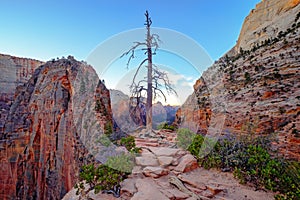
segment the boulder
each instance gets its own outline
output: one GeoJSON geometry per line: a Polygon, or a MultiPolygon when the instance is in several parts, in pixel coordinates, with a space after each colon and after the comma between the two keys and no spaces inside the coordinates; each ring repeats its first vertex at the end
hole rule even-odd
{"type": "Polygon", "coordinates": [[[169,165],[172,164],[174,158],[173,157],[165,156],[160,156],[156,158],[158,159],[158,161],[161,166],[165,166],[164,167],[169,165]]]}
{"type": "Polygon", "coordinates": [[[121,192],[120,190],[121,195],[126,194],[128,196],[133,196],[137,191],[137,189],[135,185],[136,183],[136,179],[134,178],[130,179],[125,179],[122,183],[121,181],[120,187],[121,185],[121,192]]]}
{"type": "Polygon", "coordinates": [[[152,167],[148,166],[150,167],[145,167],[143,170],[143,174],[148,177],[158,178],[160,177],[168,174],[168,170],[164,168],[160,167],[152,167]]]}
{"type": "Polygon", "coordinates": [[[193,170],[197,168],[198,166],[197,160],[190,154],[186,154],[188,155],[183,156],[180,161],[178,165],[174,170],[178,172],[188,172],[193,170]]]}
{"type": "Polygon", "coordinates": [[[171,157],[176,155],[180,150],[178,149],[166,147],[149,147],[149,148],[151,151],[152,152],[157,156],[167,156],[171,157]]]}

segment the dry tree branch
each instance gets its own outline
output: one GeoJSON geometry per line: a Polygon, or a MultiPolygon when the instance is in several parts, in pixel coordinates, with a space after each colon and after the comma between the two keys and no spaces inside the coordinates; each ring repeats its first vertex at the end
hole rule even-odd
{"type": "Polygon", "coordinates": [[[166,103],[167,99],[165,95],[162,90],[158,88],[153,86],[152,88],[154,91],[154,98],[156,98],[156,96],[162,97],[158,94],[160,93],[157,93],[157,91],[161,93],[164,98],[164,99],[166,103]]]}
{"type": "Polygon", "coordinates": [[[174,94],[177,96],[177,93],[173,87],[170,81],[166,72],[159,70],[157,66],[155,64],[155,68],[153,68],[154,75],[153,76],[153,80],[156,86],[160,86],[161,88],[162,84],[158,83],[159,80],[162,81],[167,92],[169,94],[173,93],[174,94]]]}
{"type": "Polygon", "coordinates": [[[143,42],[134,42],[135,45],[133,46],[127,51],[120,56],[120,58],[121,58],[128,55],[129,53],[130,55],[126,65],[128,70],[130,62],[134,57],[135,52],[139,46],[143,46],[146,45],[147,47],[147,43],[143,42]]]}
{"type": "Polygon", "coordinates": [[[137,75],[140,69],[145,62],[148,61],[148,58],[145,59],[141,62],[134,75],[132,82],[132,85],[134,83],[137,75]]]}
{"type": "Polygon", "coordinates": [[[162,42],[160,39],[159,35],[156,34],[152,34],[151,37],[151,46],[154,47],[155,47],[153,54],[155,55],[157,50],[159,47],[159,43],[163,43],[162,42]]]}

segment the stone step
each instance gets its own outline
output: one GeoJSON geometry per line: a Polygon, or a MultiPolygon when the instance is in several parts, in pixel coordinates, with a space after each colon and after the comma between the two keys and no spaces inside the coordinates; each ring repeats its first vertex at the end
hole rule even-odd
{"type": "Polygon", "coordinates": [[[135,138],[135,140],[136,142],[141,141],[147,141],[152,142],[156,142],[159,140],[155,138],[135,138]]]}
{"type": "Polygon", "coordinates": [[[159,143],[155,142],[157,143],[152,142],[148,142],[144,141],[146,142],[136,142],[136,147],[158,147],[159,145],[159,143]]]}

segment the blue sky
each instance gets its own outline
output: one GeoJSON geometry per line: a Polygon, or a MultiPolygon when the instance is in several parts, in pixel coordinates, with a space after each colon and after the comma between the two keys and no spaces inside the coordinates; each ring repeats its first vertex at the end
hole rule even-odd
{"type": "Polygon", "coordinates": [[[228,0],[224,1],[218,0],[154,0],[150,1],[142,0],[71,0],[1,0],[0,7],[0,52],[18,56],[36,58],[44,61],[54,58],[72,54],[79,60],[84,60],[97,45],[113,35],[131,29],[143,27],[144,19],[143,13],[148,8],[153,21],[153,26],[171,29],[175,30],[187,35],[197,41],[206,50],[213,60],[216,60],[232,47],[236,41],[244,19],[260,0],[228,0]]]}
{"type": "MultiPolygon", "coordinates": [[[[225,1],[219,0],[139,0],[59,0],[1,0],[0,7],[0,53],[8,54],[16,56],[32,58],[44,61],[59,57],[72,55],[78,60],[86,60],[94,66],[101,79],[105,79],[108,87],[126,92],[130,83],[125,81],[130,79],[140,60],[134,61],[129,71],[125,69],[127,59],[117,59],[119,55],[107,55],[115,50],[121,51],[121,43],[111,41],[121,35],[128,43],[122,46],[130,48],[130,44],[135,40],[132,34],[126,34],[144,26],[144,11],[148,10],[153,22],[152,27],[160,28],[169,30],[160,32],[163,35],[171,30],[174,37],[170,38],[165,34],[165,40],[169,40],[167,51],[182,48],[188,49],[196,42],[210,58],[210,63],[219,58],[234,46],[245,18],[260,0],[229,0],[225,1]],[[104,44],[110,44],[109,48],[100,49],[96,55],[97,63],[93,62],[90,56],[104,44]],[[109,64],[103,67],[103,61],[110,56],[114,57],[109,64]],[[178,35],[182,35],[183,40],[177,41],[178,35]],[[103,69],[108,67],[110,69],[105,74],[103,69]],[[186,41],[183,46],[184,37],[186,41]]],[[[194,82],[209,65],[201,63],[197,66],[197,58],[204,60],[201,56],[197,56],[198,48],[194,47],[195,52],[189,50],[189,55],[182,56],[183,52],[161,52],[155,61],[170,73],[171,78],[177,86],[177,91],[181,91],[180,98],[172,97],[170,104],[182,104],[188,95],[192,93],[194,82]]],[[[139,34],[142,39],[144,34],[139,34]]]]}

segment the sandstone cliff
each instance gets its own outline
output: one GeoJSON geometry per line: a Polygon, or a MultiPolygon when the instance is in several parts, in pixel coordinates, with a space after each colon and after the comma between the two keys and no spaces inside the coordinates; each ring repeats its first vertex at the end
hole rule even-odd
{"type": "Polygon", "coordinates": [[[0,120],[0,135],[3,131],[3,126],[11,105],[14,98],[15,90],[17,87],[26,83],[33,74],[36,68],[43,64],[43,62],[36,60],[24,58],[20,58],[12,56],[0,54],[0,72],[1,70],[0,77],[0,105],[1,109],[0,120]]]}
{"type": "Polygon", "coordinates": [[[261,44],[261,42],[267,39],[276,37],[280,31],[284,31],[288,28],[291,27],[294,22],[295,17],[300,8],[299,7],[300,0],[264,0],[255,6],[257,7],[252,10],[245,20],[243,24],[242,28],[235,50],[238,51],[241,49],[248,50],[257,44],[261,44]]]}
{"type": "MultiPolygon", "coordinates": [[[[207,70],[203,74],[201,78],[194,84],[194,93],[190,96],[182,107],[178,110],[176,120],[180,126],[187,126],[200,133],[207,134],[209,130],[217,136],[224,134],[248,134],[253,133],[267,135],[271,133],[276,133],[277,142],[274,142],[274,147],[278,148],[284,156],[300,159],[300,44],[300,22],[299,18],[300,8],[299,1],[287,1],[265,0],[257,6],[256,11],[252,11],[245,21],[239,42],[236,47],[250,45],[259,40],[264,41],[257,45],[257,44],[249,50],[243,50],[238,53],[231,52],[218,60],[207,70]],[[286,26],[291,25],[274,37],[264,39],[265,36],[259,37],[252,40],[254,30],[266,23],[278,26],[284,24],[286,19],[293,21],[292,25],[288,20],[286,26]],[[265,5],[274,5],[271,10],[265,5]],[[274,21],[266,21],[268,16],[271,16],[268,20],[272,20],[274,15],[274,21]],[[282,16],[282,21],[279,20],[280,16],[282,16]],[[255,23],[259,24],[256,28],[255,23]],[[280,5],[277,9],[276,5],[280,5]]],[[[274,36],[271,32],[268,36],[274,36]]],[[[269,33],[268,28],[266,33],[269,33]]]]}
{"type": "MultiPolygon", "coordinates": [[[[72,188],[78,175],[79,167],[93,158],[101,148],[100,144],[96,142],[100,135],[111,130],[112,122],[109,91],[99,80],[97,75],[92,67],[80,62],[69,56],[68,59],[63,59],[50,61],[36,69],[26,84],[17,87],[15,96],[4,124],[3,132],[0,136],[0,199],[61,199],[67,191],[72,188]]],[[[11,74],[9,66],[2,65],[11,74]]]]}

